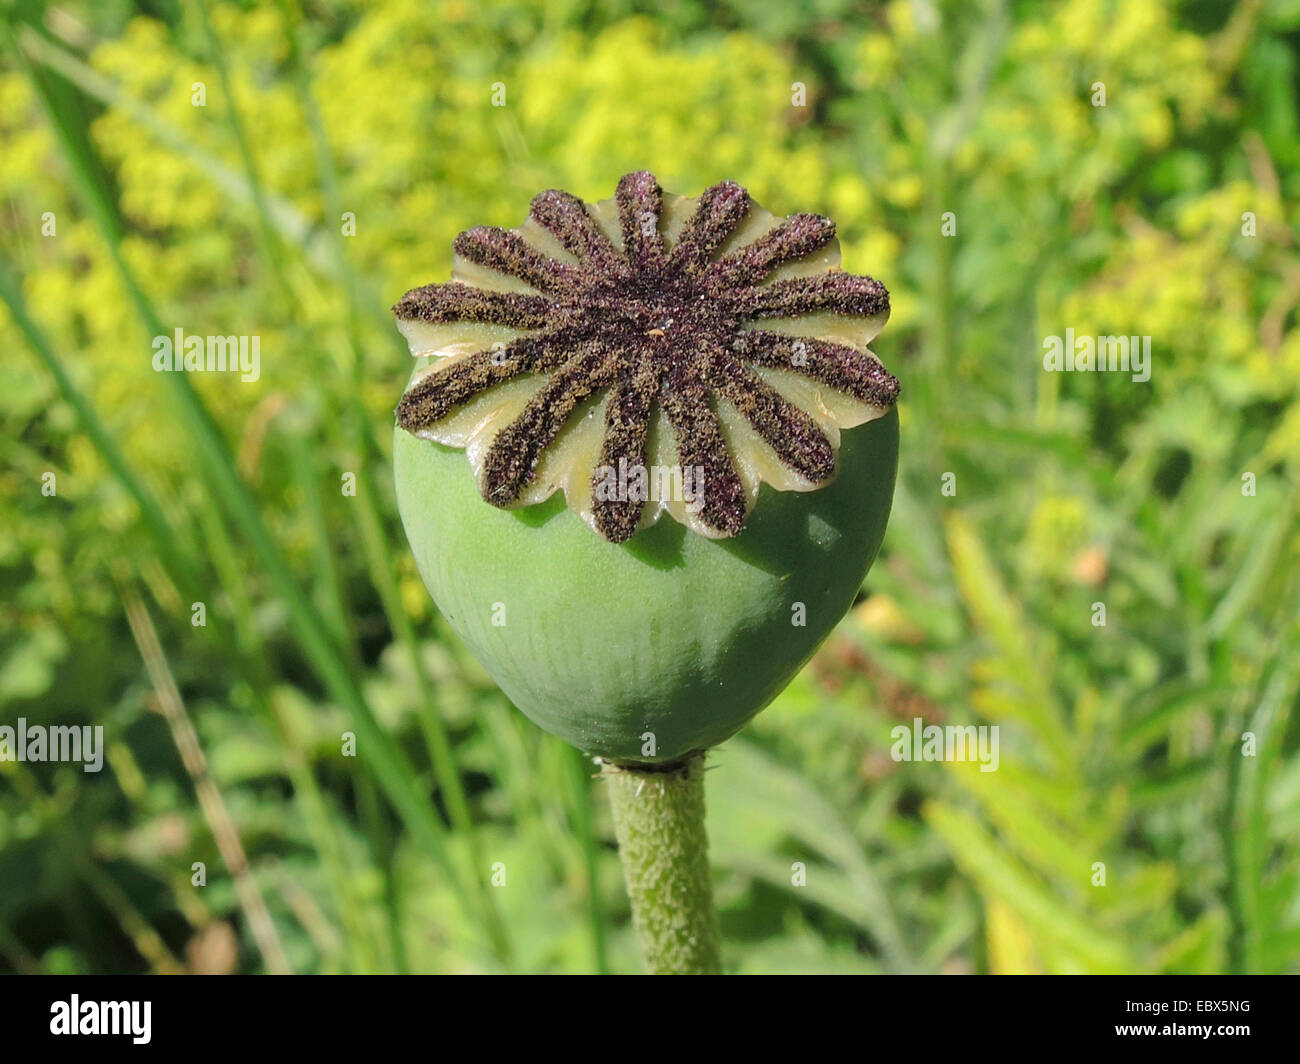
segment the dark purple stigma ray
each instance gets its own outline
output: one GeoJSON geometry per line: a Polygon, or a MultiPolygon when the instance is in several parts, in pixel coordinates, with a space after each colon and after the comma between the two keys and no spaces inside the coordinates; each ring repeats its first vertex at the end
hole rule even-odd
{"type": "Polygon", "coordinates": [[[496,436],[485,457],[483,495],[485,501],[500,507],[508,507],[518,500],[524,489],[533,480],[536,465],[545,449],[554,439],[579,404],[596,391],[613,383],[617,369],[616,357],[603,345],[592,344],[559,368],[529,401],[522,412],[496,436]]]}
{"type": "Polygon", "coordinates": [[[752,204],[745,189],[733,181],[724,181],[707,189],[700,197],[695,211],[682,229],[670,254],[670,261],[678,270],[693,273],[706,264],[714,253],[747,215],[752,204]]]}
{"type": "Polygon", "coordinates": [[[760,437],[773,449],[784,464],[806,480],[818,484],[828,481],[835,473],[835,452],[819,424],[805,411],[796,406],[730,353],[720,348],[710,352],[707,361],[707,381],[717,394],[735,407],[760,437]]]}
{"type": "Polygon", "coordinates": [[[553,302],[544,296],[528,294],[497,292],[457,282],[423,286],[407,292],[392,309],[399,319],[423,321],[434,324],[469,322],[500,325],[524,329],[545,327],[552,316],[553,302]]]}
{"type": "Polygon", "coordinates": [[[644,509],[644,500],[633,498],[600,498],[600,486],[609,482],[605,471],[611,471],[617,482],[621,461],[629,471],[641,467],[648,479],[647,444],[652,411],[660,381],[660,368],[656,362],[643,362],[630,369],[624,367],[619,381],[612,390],[606,412],[606,429],[597,466],[592,477],[593,518],[597,529],[604,538],[615,543],[625,542],[635,533],[644,509]]]}
{"type": "Polygon", "coordinates": [[[747,515],[748,506],[743,483],[736,469],[722,432],[719,418],[710,401],[709,391],[702,378],[699,366],[689,359],[679,359],[670,368],[661,382],[659,399],[675,435],[679,464],[682,470],[702,470],[702,478],[693,485],[699,494],[697,515],[707,526],[727,536],[737,535],[743,528],[747,515]]]}
{"type": "Polygon", "coordinates": [[[653,174],[647,171],[639,171],[624,176],[618,183],[615,196],[624,243],[624,255],[637,275],[660,268],[666,262],[666,248],[658,228],[662,209],[662,190],[653,174]]]}
{"type": "Polygon", "coordinates": [[[518,235],[496,227],[479,226],[459,234],[453,243],[453,250],[469,261],[519,279],[544,293],[562,293],[581,284],[582,278],[580,270],[547,257],[527,245],[518,235]]]}
{"type": "Polygon", "coordinates": [[[498,352],[491,350],[475,352],[443,368],[434,368],[416,381],[401,398],[396,411],[399,426],[413,434],[426,429],[449,414],[452,410],[493,387],[526,373],[545,373],[559,368],[586,336],[547,333],[515,339],[498,352]]]}
{"type": "Polygon", "coordinates": [[[889,311],[889,298],[886,288],[873,278],[838,272],[825,275],[788,279],[765,286],[743,288],[727,293],[728,304],[738,317],[749,319],[827,312],[844,315],[875,316],[889,311]]]}
{"type": "Polygon", "coordinates": [[[731,287],[756,284],[779,265],[796,261],[822,249],[835,238],[835,225],[830,219],[811,214],[797,214],[783,221],[759,238],[706,267],[706,275],[710,281],[719,282],[731,287]]]}
{"type": "Polygon", "coordinates": [[[586,269],[584,280],[590,283],[592,277],[623,280],[630,276],[631,271],[626,260],[596,222],[583,202],[571,194],[558,190],[548,190],[536,196],[532,202],[530,212],[532,218],[559,241],[566,251],[575,256],[586,269]]]}
{"type": "Polygon", "coordinates": [[[877,360],[851,347],[820,340],[761,330],[742,333],[733,346],[733,351],[741,358],[755,365],[791,371],[864,402],[884,408],[892,406],[900,395],[900,382],[877,360]]]}

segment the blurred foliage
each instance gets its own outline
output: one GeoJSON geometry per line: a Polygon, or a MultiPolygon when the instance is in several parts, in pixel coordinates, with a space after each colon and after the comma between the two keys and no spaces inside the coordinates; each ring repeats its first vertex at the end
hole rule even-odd
{"type": "Polygon", "coordinates": [[[1296,0],[1067,0],[1063,3],[813,0],[787,4],[562,0],[222,3],[4,0],[0,81],[0,325],[4,461],[0,476],[0,723],[104,724],[106,771],[0,762],[0,968],[23,971],[262,970],[332,971],[637,970],[608,815],[588,762],[516,714],[433,612],[404,545],[387,475],[388,425],[408,368],[386,307],[407,288],[446,276],[453,235],[474,223],[515,225],[546,186],[603,199],[623,172],[646,166],[683,193],[732,176],[774,211],[815,210],[837,218],[847,266],[889,284],[895,316],[875,347],[904,383],[902,467],[890,534],[856,609],[786,694],[711,759],[710,827],[729,968],[739,971],[1300,971],[1300,543],[1300,271],[1295,254],[1300,186],[1296,0]],[[152,373],[150,339],[160,330],[260,336],[260,381],[152,373]],[[1001,726],[1000,769],[891,760],[891,727],[914,720],[1001,726]],[[1065,332],[1152,336],[1152,378],[1043,372],[1042,340],[1065,332]],[[207,627],[191,625],[191,602],[207,604],[207,627]],[[203,758],[182,756],[191,725],[203,758]]]}

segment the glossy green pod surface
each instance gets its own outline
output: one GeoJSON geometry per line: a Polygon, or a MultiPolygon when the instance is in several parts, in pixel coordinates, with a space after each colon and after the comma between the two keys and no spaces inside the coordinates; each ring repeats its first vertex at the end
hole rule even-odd
{"type": "Polygon", "coordinates": [[[539,726],[591,754],[613,761],[664,762],[713,746],[733,734],[782,691],[848,609],[881,544],[892,501],[898,449],[898,414],[892,409],[881,418],[843,432],[836,478],[815,492],[778,492],[766,486],[743,532],[730,540],[701,537],[674,521],[662,521],[619,545],[600,538],[558,497],[525,509],[505,510],[484,504],[462,451],[396,430],[393,449],[400,514],[420,572],[438,607],[510,700],[539,726]]]}

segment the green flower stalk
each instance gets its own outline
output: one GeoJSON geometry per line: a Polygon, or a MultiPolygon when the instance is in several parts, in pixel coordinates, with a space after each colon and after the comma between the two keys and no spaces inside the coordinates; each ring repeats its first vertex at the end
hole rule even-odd
{"type": "Polygon", "coordinates": [[[867,348],[889,315],[888,293],[878,281],[842,272],[833,222],[810,213],[778,218],[759,208],[735,182],[723,182],[692,198],[666,195],[651,174],[639,171],[620,180],[614,199],[590,206],[561,191],[542,192],[517,230],[475,227],[456,238],[452,282],[413,289],[393,308],[417,364],[396,412],[395,468],[401,516],[422,576],[438,606],[514,704],[537,723],[604,762],[638,935],[652,971],[705,971],[719,968],[703,826],[702,754],[734,733],[781,691],[851,605],[884,535],[897,467],[897,382],[867,348]]]}
{"type": "Polygon", "coordinates": [[[698,753],[666,768],[620,767],[607,763],[602,771],[609,788],[615,828],[637,934],[642,944],[646,968],[651,974],[715,974],[721,970],[719,935],[712,897],[704,820],[704,757],[698,753]]]}

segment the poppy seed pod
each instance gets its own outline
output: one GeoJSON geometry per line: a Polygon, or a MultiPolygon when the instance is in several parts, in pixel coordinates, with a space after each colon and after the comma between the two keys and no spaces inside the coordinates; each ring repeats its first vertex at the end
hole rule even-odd
{"type": "Polygon", "coordinates": [[[809,213],[779,219],[753,204],[742,187],[726,181],[695,197],[667,196],[650,173],[622,178],[614,198],[591,206],[556,190],[535,197],[529,219],[516,230],[475,227],[457,237],[452,281],[411,290],[394,309],[417,365],[397,410],[394,458],[400,512],[419,570],[440,610],[514,704],[542,727],[607,762],[669,763],[724,741],[778,694],[849,608],[880,545],[891,505],[897,458],[897,382],[867,348],[888,317],[888,293],[873,279],[841,272],[833,222],[809,213]]]}

